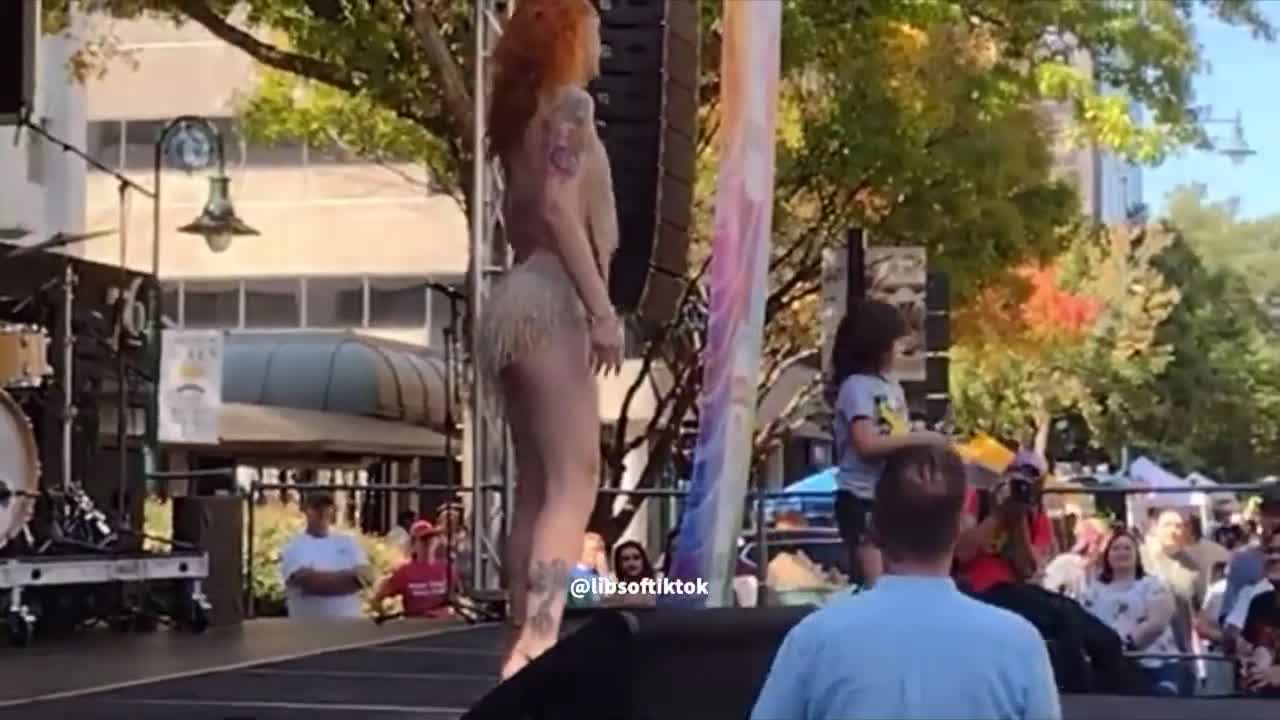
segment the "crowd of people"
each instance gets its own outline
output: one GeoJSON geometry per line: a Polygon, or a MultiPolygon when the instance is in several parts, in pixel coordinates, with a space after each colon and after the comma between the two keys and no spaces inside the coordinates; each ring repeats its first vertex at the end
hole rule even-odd
{"type": "MultiPolygon", "coordinates": [[[[1270,485],[1246,512],[1204,524],[1202,515],[1176,506],[1155,507],[1134,527],[1099,516],[1049,518],[1042,493],[1049,470],[1043,456],[1023,450],[997,479],[977,484],[946,435],[911,426],[901,388],[892,380],[894,357],[907,327],[893,307],[868,301],[842,322],[834,347],[835,384],[832,394],[838,464],[835,522],[847,549],[854,592],[829,603],[791,631],[776,657],[752,718],[906,717],[1059,718],[1058,692],[1154,693],[1172,696],[1249,694],[1280,699],[1280,486],[1270,485]],[[902,642],[909,637],[928,637],[927,643],[902,642]]],[[[411,559],[384,578],[374,578],[360,546],[349,536],[332,533],[333,500],[320,492],[306,497],[306,528],[285,548],[281,560],[290,616],[303,620],[360,617],[362,589],[375,585],[374,607],[399,596],[407,616],[434,617],[449,613],[450,600],[463,589],[469,544],[463,507],[446,503],[431,520],[406,512],[388,535],[411,559]]],[[[624,584],[662,577],[674,549],[674,534],[657,564],[640,542],[624,541],[609,549],[601,535],[588,531],[568,580],[605,579],[624,584]]],[[[572,594],[566,586],[568,607],[653,607],[655,595],[635,592],[572,594]]]]}
{"type": "Polygon", "coordinates": [[[335,518],[333,497],[323,490],[307,494],[302,506],[306,521],[304,529],[287,544],[281,553],[280,570],[285,587],[288,615],[294,620],[311,621],[354,619],[364,617],[362,594],[367,587],[376,587],[371,599],[375,614],[382,614],[388,600],[399,598],[404,617],[429,618],[448,615],[452,601],[463,592],[470,546],[463,507],[453,502],[440,506],[433,520],[409,512],[401,514],[386,540],[401,549],[407,560],[382,578],[375,577],[363,548],[351,535],[331,531],[335,518]]]}
{"type": "Polygon", "coordinates": [[[1232,518],[1206,535],[1200,518],[1177,507],[1153,508],[1142,527],[1129,527],[1097,517],[1076,518],[1060,539],[1042,499],[1048,464],[1037,453],[1021,451],[994,482],[975,483],[946,436],[911,426],[901,387],[892,379],[898,348],[908,329],[895,307],[864,300],[842,320],[832,349],[834,435],[838,459],[836,519],[860,592],[828,604],[793,628],[779,650],[752,715],[753,719],[875,717],[1061,718],[1058,691],[1181,695],[1245,693],[1280,698],[1280,487],[1268,486],[1253,516],[1232,518]],[[927,643],[902,642],[910,638],[929,638],[927,643]]]}

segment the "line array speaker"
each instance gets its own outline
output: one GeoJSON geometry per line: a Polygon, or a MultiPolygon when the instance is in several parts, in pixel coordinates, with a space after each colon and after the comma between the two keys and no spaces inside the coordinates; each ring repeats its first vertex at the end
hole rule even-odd
{"type": "Polygon", "coordinates": [[[611,267],[610,293],[615,305],[626,312],[636,312],[645,324],[660,324],[672,318],[688,273],[689,228],[692,220],[699,57],[699,0],[597,0],[601,21],[601,76],[589,87],[596,101],[600,134],[611,162],[620,233],[619,247],[611,267]]]}
{"type": "Polygon", "coordinates": [[[36,44],[38,33],[38,3],[34,0],[0,0],[0,125],[15,124],[25,111],[31,107],[35,89],[36,67],[36,44]]]}

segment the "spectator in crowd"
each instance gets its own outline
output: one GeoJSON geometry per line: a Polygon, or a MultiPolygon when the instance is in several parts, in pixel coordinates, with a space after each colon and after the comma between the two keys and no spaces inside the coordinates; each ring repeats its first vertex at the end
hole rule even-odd
{"type": "Polygon", "coordinates": [[[298,620],[330,620],[360,618],[362,614],[360,591],[373,581],[367,555],[352,536],[331,531],[335,516],[333,497],[327,493],[317,492],[308,494],[304,502],[306,529],[287,544],[281,554],[281,571],[286,590],[286,599],[289,617],[298,620]]]}
{"type": "Polygon", "coordinates": [[[932,431],[911,429],[904,392],[892,375],[901,344],[908,338],[909,328],[906,320],[895,306],[880,301],[862,300],[851,307],[838,326],[831,357],[834,418],[833,429],[834,448],[838,464],[835,514],[840,534],[851,556],[850,565],[854,581],[863,586],[872,585],[882,570],[880,554],[868,532],[868,518],[885,458],[898,449],[919,446],[948,447],[951,438],[932,431]]]}
{"type": "Polygon", "coordinates": [[[446,502],[438,507],[434,524],[445,540],[448,553],[448,559],[456,576],[465,584],[470,578],[472,559],[470,536],[463,505],[457,502],[446,502]]]}
{"type": "Polygon", "coordinates": [[[1214,541],[1227,550],[1229,555],[1239,547],[1247,543],[1247,534],[1239,524],[1229,524],[1231,523],[1217,527],[1212,533],[1214,541]]]}
{"type": "Polygon", "coordinates": [[[456,590],[457,584],[450,581],[446,551],[441,531],[426,520],[417,520],[409,530],[413,539],[412,560],[400,566],[385,579],[371,600],[372,607],[380,614],[386,600],[395,597],[401,597],[404,616],[416,618],[444,616],[448,611],[448,595],[451,590],[456,590]]]}
{"type": "Polygon", "coordinates": [[[753,720],[835,720],[839,718],[895,718],[903,720],[945,718],[1055,720],[1061,717],[1060,702],[1045,644],[1034,628],[1020,617],[965,596],[949,577],[963,514],[966,478],[962,462],[951,450],[935,447],[910,447],[890,454],[876,489],[872,516],[887,573],[869,590],[831,602],[804,619],[788,633],[778,651],[752,713],[753,720]]]}
{"type": "Polygon", "coordinates": [[[1243,662],[1242,683],[1249,690],[1263,697],[1280,698],[1280,529],[1272,529],[1260,548],[1264,558],[1264,571],[1270,588],[1255,595],[1249,603],[1238,649],[1243,662]]]}
{"type": "Polygon", "coordinates": [[[1188,538],[1185,518],[1178,510],[1165,509],[1158,513],[1156,523],[1143,548],[1143,564],[1149,573],[1159,578],[1173,594],[1176,604],[1173,630],[1178,651],[1188,653],[1193,651],[1192,626],[1197,609],[1202,606],[1207,584],[1201,575],[1194,559],[1187,550],[1188,538]]]}
{"type": "MultiPolygon", "coordinates": [[[[637,583],[643,580],[654,580],[655,571],[643,546],[633,539],[616,544],[613,553],[613,564],[615,579],[621,583],[637,583]]],[[[647,607],[655,605],[656,601],[655,591],[645,592],[640,588],[632,588],[637,591],[620,593],[605,599],[610,606],[647,607]]]]}
{"type": "Polygon", "coordinates": [[[410,530],[418,516],[411,510],[405,510],[398,514],[395,526],[386,534],[386,539],[389,544],[399,549],[407,556],[413,551],[413,540],[410,530]]]}
{"type": "Polygon", "coordinates": [[[1090,518],[1078,523],[1073,534],[1077,539],[1069,552],[1059,554],[1047,565],[1041,585],[1046,589],[1078,601],[1083,599],[1090,582],[1094,580],[1101,565],[1101,557],[1110,538],[1110,530],[1105,521],[1099,518],[1090,518]]]}
{"type": "MultiPolygon", "coordinates": [[[[1118,532],[1111,537],[1103,553],[1101,567],[1096,581],[1090,583],[1082,605],[1119,634],[1127,651],[1148,654],[1176,654],[1177,650],[1171,626],[1175,611],[1175,600],[1166,587],[1156,578],[1144,573],[1137,539],[1128,532],[1118,532]]],[[[1139,662],[1150,673],[1156,694],[1180,695],[1179,663],[1168,659],[1145,658],[1139,662]]]]}
{"type": "MultiPolygon", "coordinates": [[[[1262,587],[1266,579],[1264,554],[1260,543],[1250,542],[1233,554],[1227,568],[1227,586],[1224,596],[1222,610],[1224,630],[1224,645],[1229,653],[1233,652],[1235,639],[1241,626],[1233,626],[1225,620],[1233,611],[1238,603],[1244,603],[1246,608],[1252,596],[1252,591],[1262,587]]],[[[1258,508],[1258,522],[1263,534],[1268,535],[1280,528],[1280,484],[1273,484],[1265,487],[1258,508]]]]}
{"type": "Polygon", "coordinates": [[[981,595],[994,591],[1003,585],[1027,583],[1039,575],[1053,553],[1053,536],[1051,523],[1041,503],[1041,493],[1046,462],[1035,453],[1023,451],[1018,454],[998,486],[991,492],[970,489],[966,499],[966,516],[957,551],[958,571],[963,583],[973,592],[981,595]]]}
{"type": "Polygon", "coordinates": [[[1225,565],[1230,560],[1230,552],[1223,546],[1214,540],[1205,536],[1202,518],[1196,514],[1191,514],[1187,519],[1186,530],[1189,537],[1186,547],[1186,551],[1193,561],[1206,588],[1214,566],[1221,563],[1225,565]]]}
{"type": "Polygon", "coordinates": [[[1200,694],[1208,696],[1223,696],[1231,694],[1234,690],[1233,667],[1224,650],[1223,641],[1223,628],[1221,624],[1221,606],[1226,587],[1226,562],[1212,566],[1204,604],[1195,622],[1196,635],[1199,640],[1198,654],[1218,659],[1208,659],[1199,661],[1200,694]]]}
{"type": "MultiPolygon", "coordinates": [[[[598,533],[589,532],[584,535],[582,554],[578,562],[571,571],[569,577],[570,581],[581,579],[593,579],[607,577],[609,572],[604,540],[598,533]]],[[[570,596],[568,601],[569,607],[594,607],[600,604],[602,598],[593,593],[582,597],[570,596]]]]}

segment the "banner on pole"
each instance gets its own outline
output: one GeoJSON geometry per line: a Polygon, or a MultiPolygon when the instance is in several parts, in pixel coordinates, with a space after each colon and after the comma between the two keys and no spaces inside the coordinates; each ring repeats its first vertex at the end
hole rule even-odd
{"type": "Polygon", "coordinates": [[[720,159],[710,273],[710,291],[699,430],[689,491],[677,539],[671,574],[677,580],[706,581],[709,595],[682,599],[685,604],[723,606],[731,603],[732,581],[750,470],[768,275],[775,161],[775,132],[780,64],[781,2],[724,1],[721,85],[720,159]]]}
{"type": "Polygon", "coordinates": [[[224,339],[222,331],[181,331],[165,330],[162,337],[161,374],[159,386],[158,440],[162,443],[173,444],[216,445],[220,441],[219,416],[222,400],[222,365],[224,354],[224,339]]]}

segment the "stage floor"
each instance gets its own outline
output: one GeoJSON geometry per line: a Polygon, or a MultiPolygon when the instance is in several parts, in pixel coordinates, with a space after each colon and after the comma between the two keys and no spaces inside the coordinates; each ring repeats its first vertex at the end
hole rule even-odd
{"type": "MultiPolygon", "coordinates": [[[[194,638],[165,633],[143,638],[115,638],[60,648],[0,649],[0,720],[34,720],[173,720],[292,720],[308,717],[324,720],[455,720],[495,685],[500,629],[495,626],[417,625],[398,622],[376,629],[371,625],[319,627],[302,634],[286,622],[264,625],[257,621],[238,630],[212,631],[208,637],[194,638]]],[[[1166,699],[1068,696],[1063,701],[1067,720],[1273,720],[1280,715],[1278,701],[1166,699]]]]}

